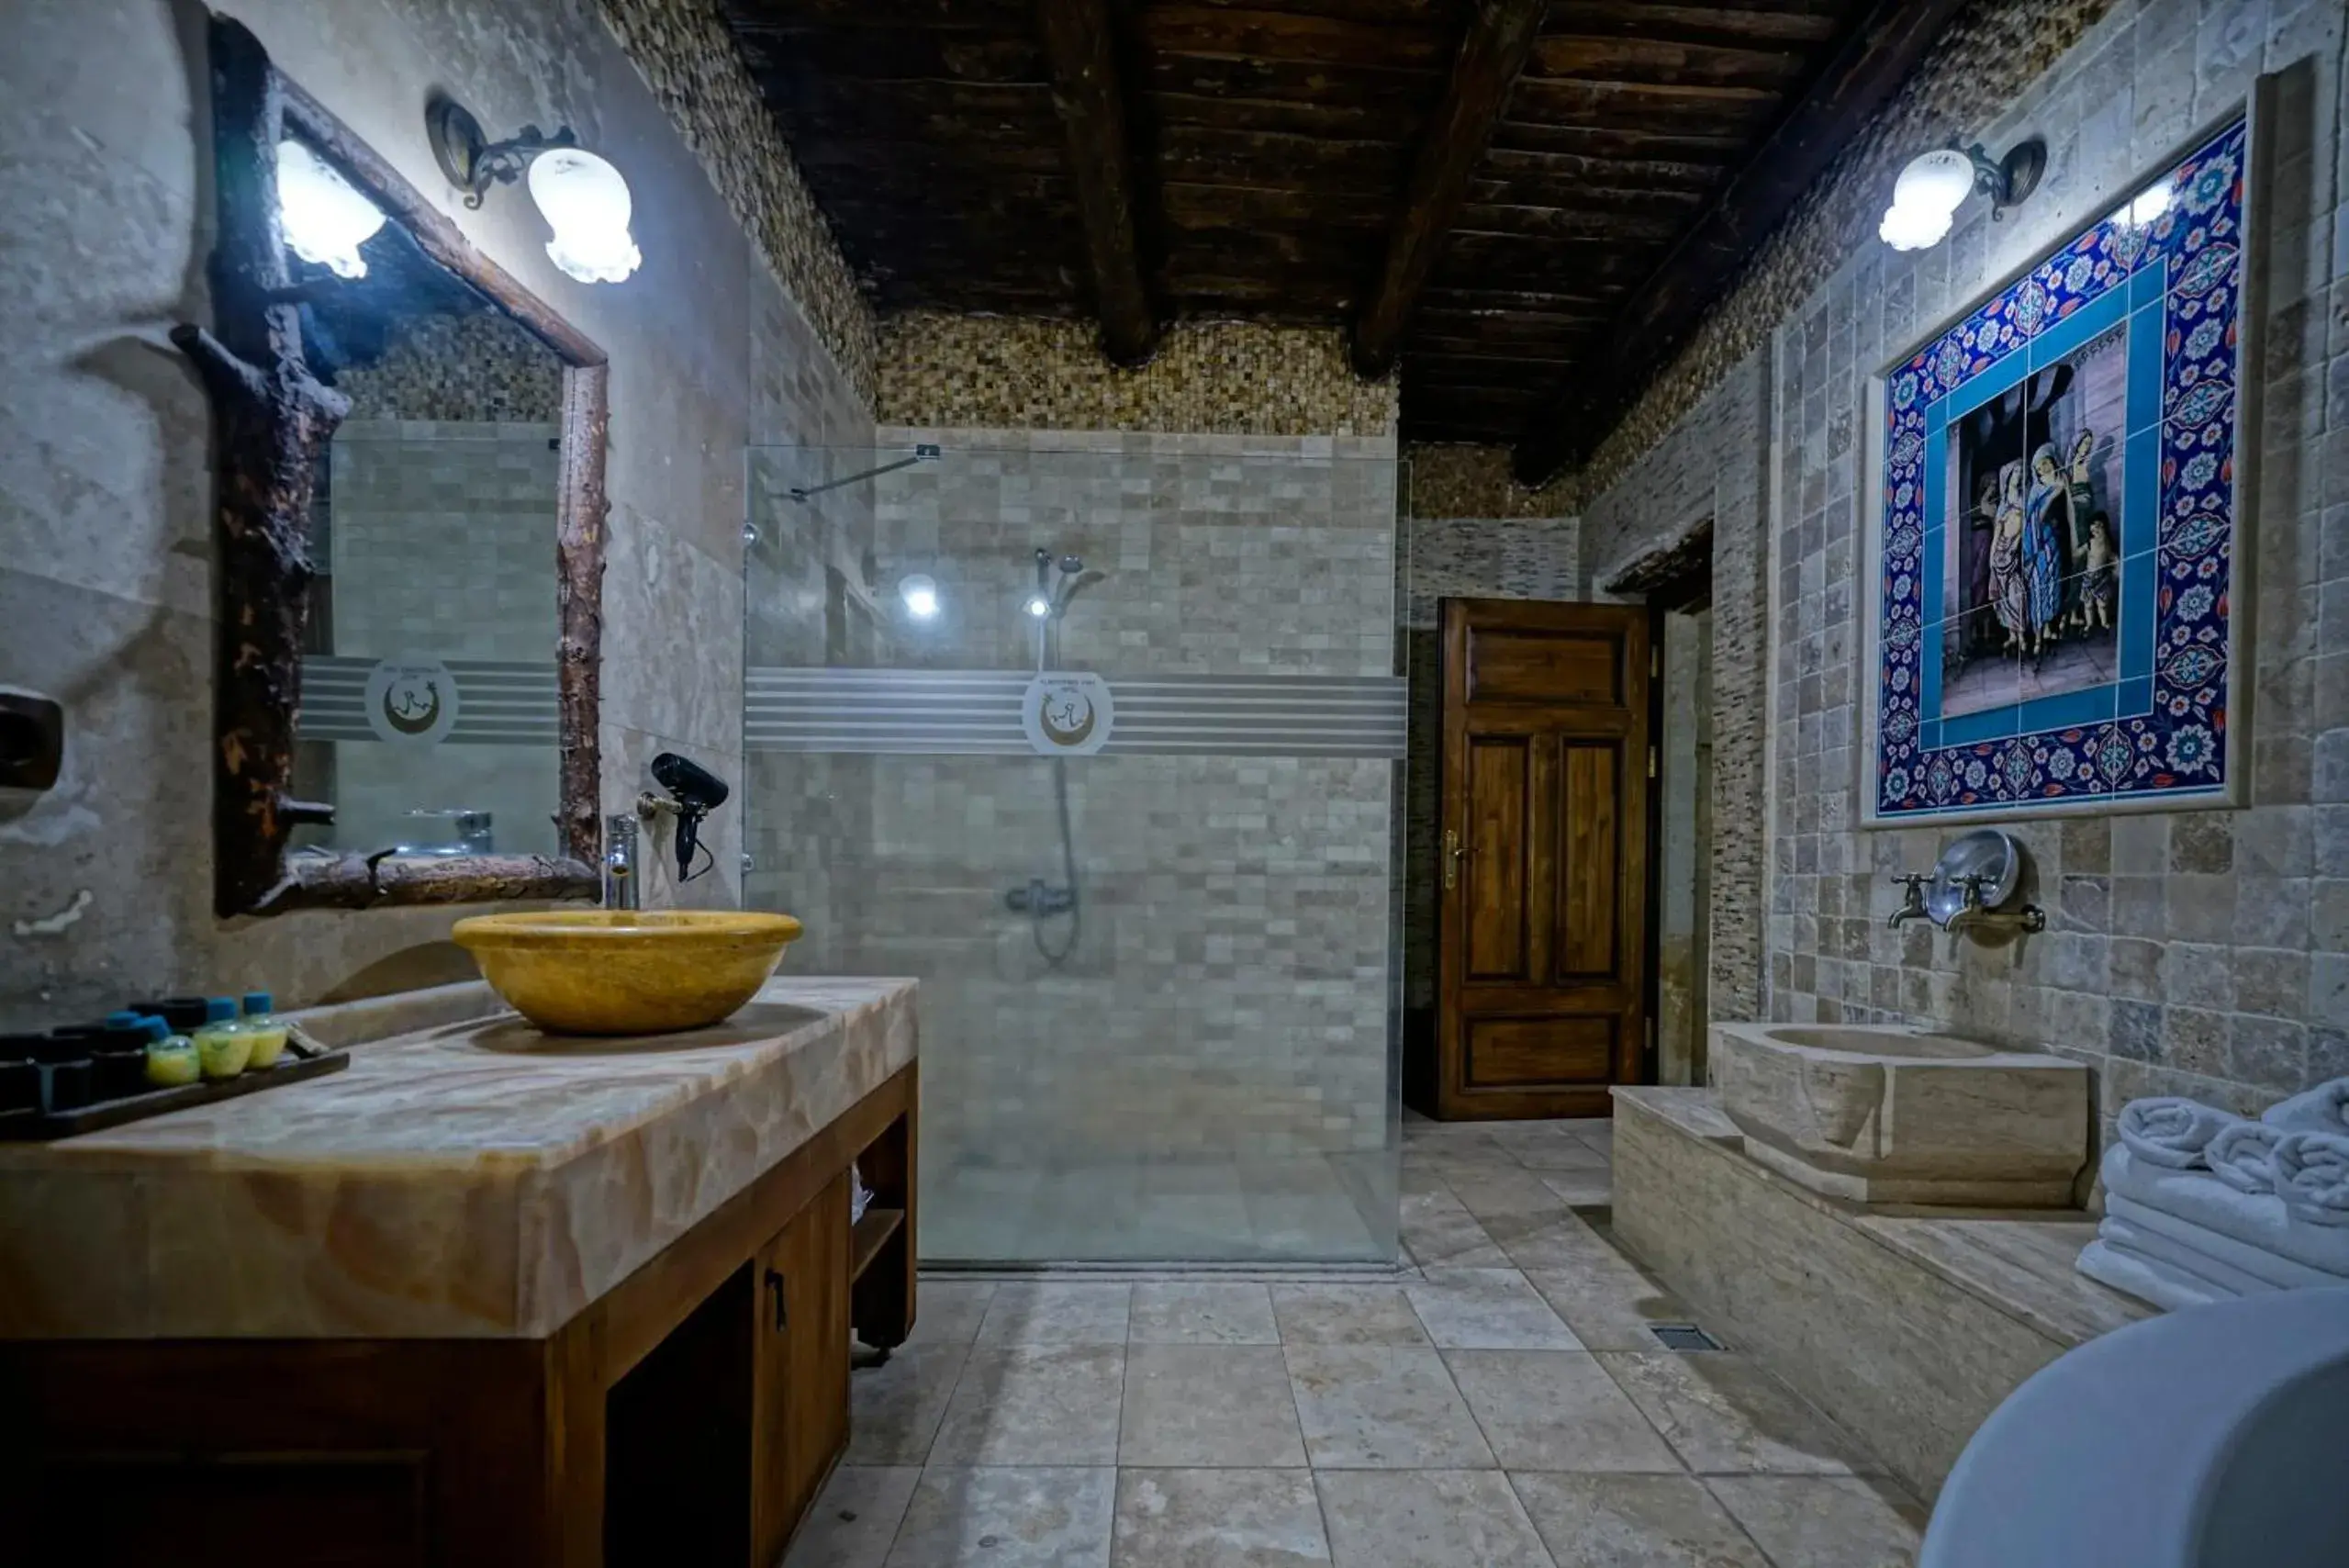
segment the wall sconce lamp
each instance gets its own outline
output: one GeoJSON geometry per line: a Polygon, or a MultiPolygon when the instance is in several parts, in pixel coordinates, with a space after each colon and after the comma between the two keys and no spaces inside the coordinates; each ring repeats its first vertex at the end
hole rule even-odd
{"type": "Polygon", "coordinates": [[[1896,251],[1922,250],[1941,241],[1950,230],[1955,211],[1970,195],[1979,192],[1991,197],[1994,220],[2030,196],[2045,171],[2045,141],[2036,137],[2017,143],[2002,159],[1993,161],[1979,142],[1964,150],[1954,146],[1925,152],[1907,163],[1896,180],[1893,200],[1880,223],[1879,237],[1896,251]]]}
{"type": "Polygon", "coordinates": [[[337,278],[356,279],[365,276],[368,266],[359,248],[385,226],[386,215],[307,145],[288,138],[277,144],[275,174],[281,228],[285,243],[301,260],[328,268],[337,278]]]}
{"type": "Polygon", "coordinates": [[[454,101],[436,94],[427,104],[428,137],[438,165],[451,183],[464,192],[465,206],[478,210],[492,185],[525,179],[532,200],[554,231],[546,252],[562,272],[583,282],[620,282],[633,274],[643,258],[629,230],[633,204],[624,176],[607,160],[580,147],[567,126],[550,137],[527,125],[519,137],[489,143],[474,116],[454,101]]]}

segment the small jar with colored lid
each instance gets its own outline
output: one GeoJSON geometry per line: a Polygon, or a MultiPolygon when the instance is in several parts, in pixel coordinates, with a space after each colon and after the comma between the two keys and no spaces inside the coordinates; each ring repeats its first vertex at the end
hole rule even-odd
{"type": "Polygon", "coordinates": [[[201,1078],[200,1056],[192,1039],[185,1036],[173,1034],[168,1024],[159,1017],[149,1017],[146,1025],[149,1040],[146,1049],[146,1080],[153,1087],[175,1087],[196,1082],[201,1078]]]}
{"type": "Polygon", "coordinates": [[[237,1002],[228,997],[207,998],[206,1023],[192,1036],[199,1055],[201,1073],[206,1080],[223,1081],[235,1078],[246,1070],[252,1052],[252,1039],[237,1020],[237,1002]]]}
{"type": "Polygon", "coordinates": [[[240,1026],[251,1041],[249,1067],[254,1070],[269,1069],[275,1065],[286,1044],[289,1031],[287,1024],[274,1014],[272,993],[265,991],[250,991],[243,994],[240,1026]]]}

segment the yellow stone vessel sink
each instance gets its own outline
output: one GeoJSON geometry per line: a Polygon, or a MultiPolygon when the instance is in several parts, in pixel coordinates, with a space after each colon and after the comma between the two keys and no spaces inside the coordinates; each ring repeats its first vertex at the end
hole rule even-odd
{"type": "Polygon", "coordinates": [[[595,910],[489,914],[458,920],[452,937],[474,956],[489,985],[529,1021],[550,1032],[604,1036],[664,1034],[718,1023],[744,1005],[774,972],[785,948],[803,933],[800,922],[785,914],[750,912],[595,910]]]}

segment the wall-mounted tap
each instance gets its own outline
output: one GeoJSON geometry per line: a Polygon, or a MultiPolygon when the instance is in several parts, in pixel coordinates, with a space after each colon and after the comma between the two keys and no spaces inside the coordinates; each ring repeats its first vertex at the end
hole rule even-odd
{"type": "Polygon", "coordinates": [[[2024,902],[2012,911],[1995,911],[1985,906],[1984,890],[1994,879],[1979,874],[1967,874],[1959,879],[1963,902],[1943,925],[1952,934],[1970,929],[1996,933],[2017,931],[2033,934],[2044,931],[2046,923],[2044,912],[2036,905],[2024,902]]]}
{"type": "Polygon", "coordinates": [[[610,909],[633,910],[642,909],[642,883],[639,858],[639,829],[636,816],[630,812],[615,812],[605,817],[605,843],[602,859],[602,905],[610,909]]]}
{"type": "Polygon", "coordinates": [[[1907,921],[1931,918],[1924,899],[1924,887],[1931,879],[1929,873],[1895,874],[1890,879],[1893,884],[1906,887],[1903,905],[1888,917],[1887,925],[1896,929],[1907,921]]]}

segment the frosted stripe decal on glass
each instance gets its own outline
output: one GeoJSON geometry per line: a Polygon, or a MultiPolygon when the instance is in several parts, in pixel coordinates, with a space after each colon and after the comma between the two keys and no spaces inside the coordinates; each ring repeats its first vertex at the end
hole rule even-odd
{"type": "MultiPolygon", "coordinates": [[[[1021,700],[1032,672],[842,668],[752,668],[746,672],[745,746],[752,750],[833,753],[1032,755],[1021,723],[1021,700]]],[[[1405,683],[1395,678],[1200,675],[1107,678],[1116,706],[1116,725],[1102,755],[1172,754],[1402,757],[1405,742],[1405,683]]]]}
{"type": "MultiPolygon", "coordinates": [[[[557,745],[559,737],[555,669],[552,664],[451,659],[443,661],[459,686],[459,716],[444,745],[557,745]]],[[[364,700],[369,676],[378,661],[374,657],[311,655],[303,659],[301,705],[296,726],[298,740],[375,743],[379,738],[366,720],[364,700]]]]}

